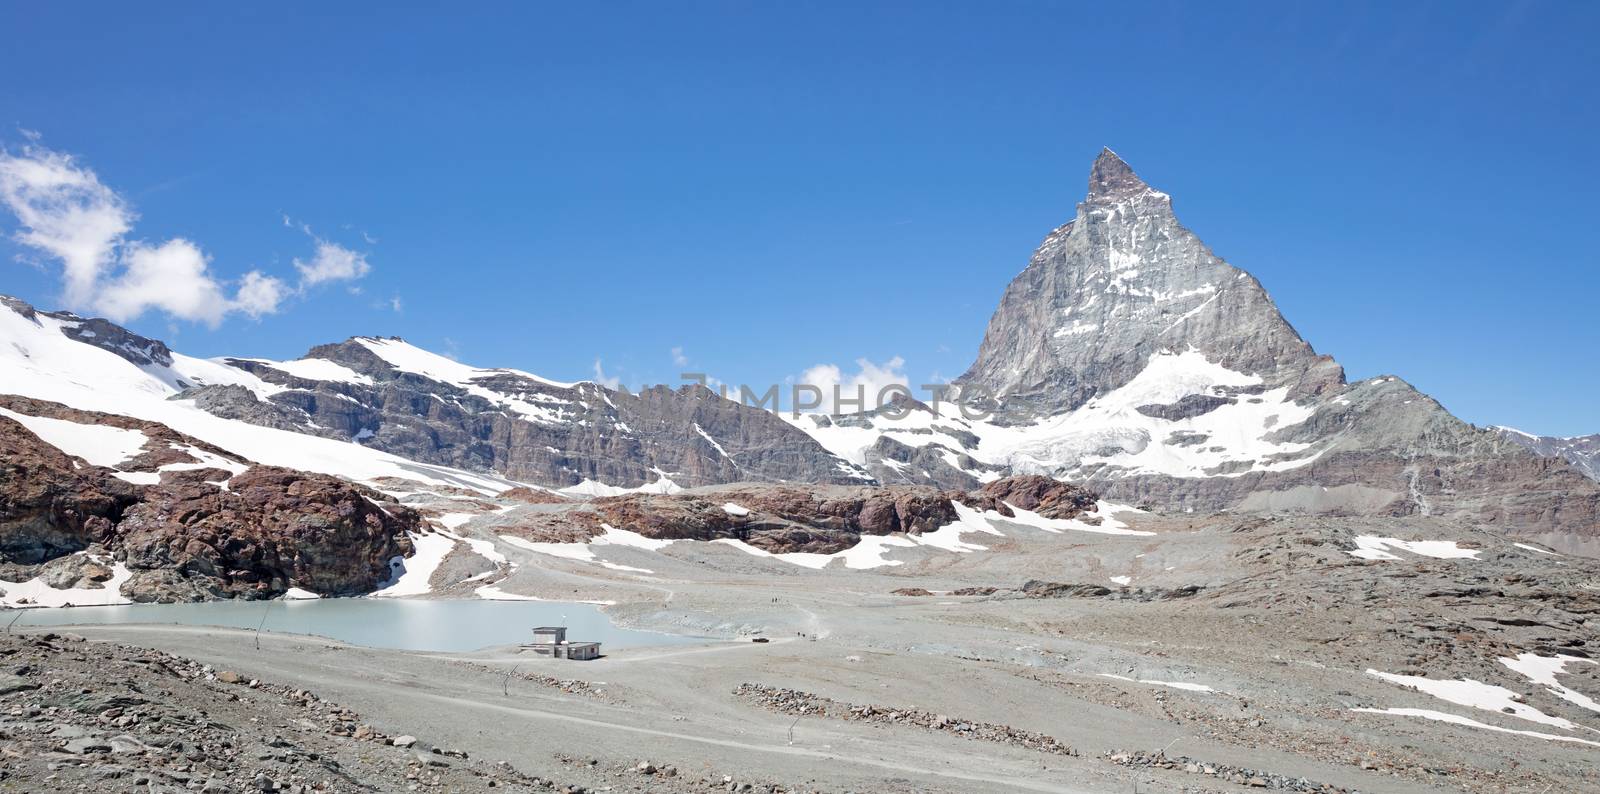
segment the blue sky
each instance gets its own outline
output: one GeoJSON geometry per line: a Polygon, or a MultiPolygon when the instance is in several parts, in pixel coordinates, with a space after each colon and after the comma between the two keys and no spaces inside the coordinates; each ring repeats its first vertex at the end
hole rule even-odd
{"type": "MultiPolygon", "coordinates": [[[[1004,287],[1048,229],[1071,217],[1098,147],[1114,147],[1152,184],[1173,195],[1179,217],[1231,263],[1257,274],[1304,337],[1357,377],[1399,373],[1467,420],[1557,434],[1600,432],[1596,252],[1594,228],[1600,8],[1586,3],[1176,4],[965,3],[493,5],[325,9],[307,2],[222,10],[210,4],[33,4],[12,6],[0,39],[0,140],[14,153],[31,144],[71,155],[138,214],[129,239],[193,241],[228,291],[250,270],[280,281],[276,314],[228,313],[213,327],[151,309],[128,324],[192,354],[296,357],[313,345],[358,334],[395,334],[478,365],[519,367],[559,379],[593,378],[595,363],[627,384],[674,382],[685,368],[755,385],[784,380],[817,365],[901,360],[913,384],[961,374],[1004,287]],[[363,276],[318,257],[319,244],[368,265],[363,276]],[[294,265],[335,268],[308,283],[294,265]]],[[[60,267],[7,238],[0,289],[47,307],[64,299],[60,267]]]]}

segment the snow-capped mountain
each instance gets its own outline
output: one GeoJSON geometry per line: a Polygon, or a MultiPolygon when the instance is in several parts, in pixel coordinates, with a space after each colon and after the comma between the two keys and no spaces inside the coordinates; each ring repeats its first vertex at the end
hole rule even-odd
{"type": "Polygon", "coordinates": [[[1556,545],[1600,551],[1600,488],[1562,460],[1531,455],[1521,443],[1459,421],[1435,401],[1391,375],[1348,384],[1338,363],[1314,351],[1284,319],[1258,280],[1222,260],[1176,220],[1170,196],[1147,185],[1115,154],[1106,149],[1091,168],[1088,193],[1072,220],[1052,231],[1006,290],[973,365],[955,384],[967,396],[989,395],[997,409],[981,422],[967,419],[952,405],[914,405],[904,419],[887,410],[852,417],[805,417],[795,423],[833,452],[888,482],[926,482],[961,488],[1006,474],[1042,473],[1087,485],[1119,501],[1172,511],[1250,510],[1453,516],[1537,537],[1556,545]]]}
{"type": "Polygon", "coordinates": [[[773,414],[722,398],[702,387],[654,387],[637,395],[587,382],[561,383],[516,370],[474,368],[395,339],[358,338],[313,349],[304,358],[283,362],[244,358],[198,359],[171,351],[164,343],[137,335],[104,320],[42,311],[7,297],[0,316],[0,391],[86,409],[156,421],[259,462],[371,481],[384,477],[430,480],[485,491],[499,491],[518,482],[595,494],[646,486],[661,490],[743,481],[871,483],[870,475],[837,458],[773,414]]]}
{"type": "Polygon", "coordinates": [[[185,390],[200,384],[232,386],[256,393],[270,394],[277,388],[246,371],[220,363],[175,353],[161,342],[140,337],[103,320],[87,320],[68,313],[43,312],[13,298],[0,298],[0,392],[58,403],[75,409],[125,416],[158,423],[257,463],[339,476],[368,483],[392,476],[493,494],[517,484],[494,475],[420,463],[356,444],[232,420],[208,413],[191,400],[173,399],[185,390]]]}
{"type": "Polygon", "coordinates": [[[1569,437],[1539,436],[1509,427],[1496,427],[1502,436],[1542,456],[1563,458],[1574,467],[1593,479],[1600,480],[1600,434],[1569,437]]]}

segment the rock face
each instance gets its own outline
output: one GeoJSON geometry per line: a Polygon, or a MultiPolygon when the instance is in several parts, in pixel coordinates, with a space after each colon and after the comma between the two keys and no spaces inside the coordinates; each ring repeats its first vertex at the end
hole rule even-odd
{"type": "Polygon", "coordinates": [[[117,525],[115,546],[123,551],[135,577],[126,590],[136,600],[201,600],[214,597],[271,597],[282,593],[291,585],[324,595],[353,595],[372,591],[388,577],[390,559],[412,553],[406,532],[422,530],[420,517],[409,509],[381,503],[378,493],[334,478],[272,467],[258,466],[232,478],[226,491],[205,482],[218,476],[215,470],[191,470],[152,490],[117,525]]]}
{"type": "Polygon", "coordinates": [[[414,460],[477,471],[493,471],[511,479],[560,488],[590,481],[631,488],[667,479],[682,487],[746,481],[869,483],[872,477],[828,453],[807,435],[768,412],[725,399],[702,387],[653,387],[636,394],[591,383],[562,384],[513,370],[473,369],[397,340],[361,337],[312,349],[303,360],[280,363],[230,358],[229,363],[284,389],[263,399],[241,386],[220,384],[193,388],[182,395],[216,416],[352,441],[414,460]]]}
{"type": "Polygon", "coordinates": [[[1267,386],[1296,385],[1300,393],[1313,393],[1343,380],[1337,366],[1319,357],[1282,317],[1258,280],[1224,262],[1174,217],[1170,196],[1146,185],[1119,156],[1105,149],[1091,167],[1089,190],[1074,219],[1049,233],[1025,269],[1007,288],[987,330],[976,361],[957,382],[984,386],[1011,408],[1009,419],[1075,410],[1091,398],[1123,386],[1142,371],[1151,355],[1164,350],[1198,349],[1208,360],[1235,371],[1261,374],[1267,386]]]}
{"type": "Polygon", "coordinates": [[[33,566],[107,540],[126,509],[137,501],[138,487],[109,476],[111,471],[97,467],[77,468],[73,459],[46,443],[10,417],[0,416],[0,561],[33,566]]]}
{"type": "Polygon", "coordinates": [[[0,407],[17,414],[85,425],[137,429],[147,437],[145,447],[115,470],[66,455],[13,418],[0,414],[0,580],[23,581],[36,577],[57,588],[96,586],[112,577],[108,567],[79,552],[107,553],[132,573],[120,594],[135,601],[161,601],[275,597],[293,586],[326,595],[370,593],[390,574],[390,559],[412,553],[408,533],[423,529],[421,516],[377,492],[331,476],[248,464],[227,452],[153,422],[81,410],[37,400],[3,396],[0,407]],[[118,478],[131,472],[148,476],[153,484],[139,485],[118,478]],[[200,453],[229,469],[207,467],[192,453],[200,453]]]}
{"type": "Polygon", "coordinates": [[[9,296],[0,296],[0,305],[31,319],[40,314],[62,321],[62,331],[68,338],[109,351],[137,366],[153,365],[167,367],[173,363],[171,350],[162,342],[141,336],[101,318],[86,319],[69,312],[40,312],[25,302],[9,296]]]}
{"type": "Polygon", "coordinates": [[[1600,434],[1572,437],[1535,436],[1510,428],[1495,428],[1503,437],[1543,457],[1560,457],[1591,479],[1600,480],[1600,434]]]}
{"type": "Polygon", "coordinates": [[[932,532],[959,520],[953,501],[980,511],[994,510],[1009,518],[1013,513],[1008,504],[1052,518],[1072,519],[1095,507],[1096,495],[1081,488],[1041,476],[993,481],[977,492],[943,491],[929,486],[809,486],[738,484],[676,494],[634,494],[603,498],[566,510],[538,513],[526,519],[527,525],[506,530],[542,542],[579,542],[602,532],[604,525],[624,528],[656,540],[739,540],[772,553],[800,552],[830,554],[856,546],[861,537],[932,532]]]}
{"type": "Polygon", "coordinates": [[[1095,493],[1084,488],[1039,475],[1003,478],[986,484],[970,501],[975,506],[996,511],[1008,516],[1012,515],[1011,506],[1054,519],[1072,519],[1087,511],[1095,509],[1098,497],[1095,493]]]}

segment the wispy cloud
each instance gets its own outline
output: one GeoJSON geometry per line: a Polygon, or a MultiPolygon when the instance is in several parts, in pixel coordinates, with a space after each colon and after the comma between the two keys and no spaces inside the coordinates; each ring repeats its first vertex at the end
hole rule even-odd
{"type": "Polygon", "coordinates": [[[908,386],[908,381],[903,369],[905,362],[901,356],[895,356],[880,365],[864,357],[856,359],[856,371],[848,374],[837,364],[820,364],[810,368],[800,375],[797,384],[814,386],[822,391],[822,406],[811,410],[827,413],[840,413],[840,405],[835,403],[836,395],[848,413],[876,408],[879,396],[883,389],[893,385],[908,386]],[[856,400],[865,397],[863,403],[857,405],[856,400]]]}
{"type": "Polygon", "coordinates": [[[676,346],[671,348],[670,353],[673,362],[676,366],[683,367],[689,365],[689,358],[685,355],[683,346],[676,346]]]}
{"type": "Polygon", "coordinates": [[[315,255],[308,261],[295,258],[292,264],[301,275],[300,284],[302,289],[327,282],[357,280],[371,271],[365,254],[326,240],[315,238],[315,255]]]}
{"type": "MultiPolygon", "coordinates": [[[[31,143],[16,153],[0,149],[0,201],[18,220],[14,238],[20,243],[62,264],[63,300],[74,309],[98,311],[116,321],[128,321],[154,309],[175,318],[216,326],[229,313],[240,312],[257,317],[277,310],[285,291],[280,280],[253,270],[245,275],[231,298],[224,283],[210,271],[210,259],[194,242],[180,237],[158,243],[126,239],[138,217],[132,206],[72,156],[31,143]]],[[[36,142],[37,134],[25,136],[36,142]]]]}
{"type": "MultiPolygon", "coordinates": [[[[288,298],[320,282],[358,279],[371,270],[365,255],[313,236],[317,246],[310,261],[294,260],[300,275],[299,285],[292,288],[282,279],[252,269],[235,281],[220,277],[211,269],[212,259],[195,241],[179,237],[156,243],[129,238],[139,217],[127,200],[102,182],[94,171],[70,155],[38,145],[38,133],[22,131],[29,143],[16,152],[0,148],[0,203],[18,220],[14,238],[22,245],[60,263],[64,304],[76,310],[97,312],[122,323],[154,310],[171,318],[217,326],[226,316],[237,313],[256,318],[278,312],[288,298]]],[[[284,224],[294,226],[290,217],[284,216],[284,224]]]]}
{"type": "Polygon", "coordinates": [[[597,357],[594,361],[593,367],[594,377],[594,382],[611,389],[617,389],[621,387],[621,378],[614,375],[608,375],[605,373],[601,359],[597,357]]]}
{"type": "MultiPolygon", "coordinates": [[[[371,269],[366,253],[357,251],[326,239],[317,234],[308,223],[297,221],[287,214],[282,214],[282,221],[287,228],[297,228],[314,242],[314,254],[308,261],[297,257],[293,261],[293,265],[300,275],[298,290],[302,291],[320,284],[337,281],[355,281],[367,275],[371,269]]],[[[359,294],[359,288],[351,288],[352,294],[359,294]]]]}

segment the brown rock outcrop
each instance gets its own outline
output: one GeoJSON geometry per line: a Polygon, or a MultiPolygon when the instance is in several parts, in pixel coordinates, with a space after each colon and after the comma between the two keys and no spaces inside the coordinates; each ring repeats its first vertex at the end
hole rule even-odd
{"type": "Polygon", "coordinates": [[[632,494],[597,499],[569,510],[525,515],[522,522],[503,531],[537,541],[581,542],[611,526],[663,540],[697,540],[738,539],[771,553],[801,552],[827,554],[854,547],[863,535],[916,534],[934,531],[958,520],[952,501],[1012,516],[1008,503],[1053,518],[1073,518],[1094,507],[1097,495],[1080,487],[1040,476],[1001,479],[973,492],[942,491],[928,486],[815,486],[744,484],[682,494],[632,494]]]}
{"type": "Polygon", "coordinates": [[[136,600],[195,600],[210,596],[256,598],[276,596],[292,585],[325,595],[347,595],[371,591],[389,576],[389,559],[412,552],[406,531],[419,531],[423,525],[417,512],[397,504],[383,503],[377,492],[328,476],[260,465],[232,478],[227,492],[203,482],[216,476],[210,469],[177,473],[147,492],[145,501],[130,509],[116,528],[116,542],[136,576],[127,589],[136,600]]]}
{"type": "Polygon", "coordinates": [[[77,468],[74,460],[45,442],[14,420],[0,415],[0,561],[32,566],[85,548],[108,537],[125,510],[136,501],[138,488],[110,476],[109,470],[98,467],[77,468]]]}
{"type": "Polygon", "coordinates": [[[974,494],[969,495],[974,503],[970,506],[995,510],[1005,516],[1012,516],[1010,505],[1054,519],[1070,519],[1095,508],[1098,497],[1094,492],[1076,485],[1038,475],[1028,475],[999,479],[986,484],[974,494]]]}

